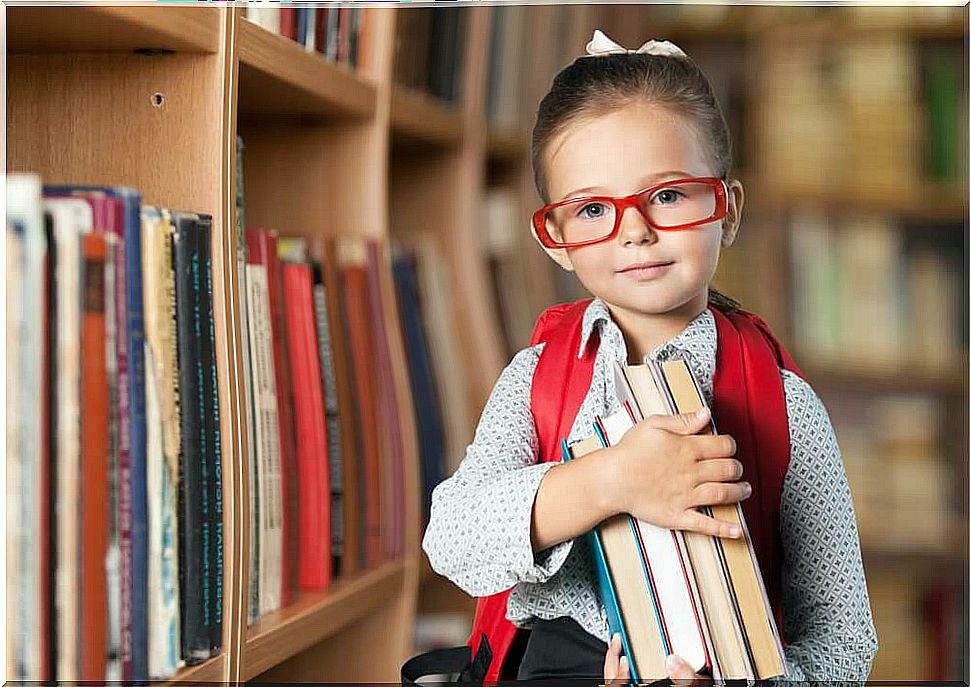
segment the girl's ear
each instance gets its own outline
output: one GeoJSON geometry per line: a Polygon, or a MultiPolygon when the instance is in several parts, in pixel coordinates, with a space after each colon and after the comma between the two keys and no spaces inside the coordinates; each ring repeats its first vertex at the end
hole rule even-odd
{"type": "Polygon", "coordinates": [[[529,232],[532,237],[547,255],[566,271],[574,271],[574,269],[566,249],[561,248],[555,249],[551,249],[543,245],[530,225],[529,232]]]}
{"type": "Polygon", "coordinates": [[[723,247],[727,247],[733,244],[739,230],[740,226],[741,213],[744,200],[744,190],[740,181],[735,179],[728,180],[728,204],[727,213],[722,224],[722,237],[721,242],[723,247]]]}

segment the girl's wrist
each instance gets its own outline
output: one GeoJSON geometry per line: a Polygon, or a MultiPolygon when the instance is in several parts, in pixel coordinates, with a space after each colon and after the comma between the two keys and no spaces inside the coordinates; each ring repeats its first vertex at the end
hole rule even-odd
{"type": "Polygon", "coordinates": [[[596,484],[596,495],[599,508],[604,514],[604,519],[627,512],[626,494],[626,484],[623,467],[625,463],[624,452],[621,446],[617,445],[601,449],[595,454],[598,461],[597,474],[600,478],[596,484]]]}

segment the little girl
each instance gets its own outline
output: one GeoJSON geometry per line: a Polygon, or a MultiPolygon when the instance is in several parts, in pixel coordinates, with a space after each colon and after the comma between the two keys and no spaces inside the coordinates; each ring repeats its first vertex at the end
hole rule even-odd
{"type": "MultiPolygon", "coordinates": [[[[613,362],[640,363],[684,353],[710,405],[717,346],[714,307],[726,312],[739,306],[710,288],[722,247],[730,246],[737,236],[744,197],[742,183],[732,178],[730,133],[706,77],[683,51],[668,41],[650,41],[637,50],[625,50],[597,31],[584,56],[561,70],[539,106],[532,139],[532,158],[537,191],[545,204],[533,217],[534,236],[561,268],[572,271],[594,297],[583,314],[580,356],[594,331],[599,335],[591,384],[573,424],[569,442],[591,435],[593,418],[620,410],[612,375],[613,362]]],[[[751,495],[731,438],[694,436],[708,423],[705,416],[655,416],[631,429],[619,444],[568,462],[539,463],[529,387],[545,343],[519,350],[498,378],[460,468],[435,488],[423,545],[433,568],[473,596],[482,597],[509,590],[506,619],[530,631],[518,668],[518,679],[629,676],[628,666],[611,638],[585,533],[616,513],[628,513],[659,526],[725,537],[739,536],[729,525],[700,514],[698,506],[740,502],[751,495]]],[[[782,552],[782,632],[789,680],[866,680],[877,647],[863,571],[854,511],[836,439],[825,407],[808,384],[791,371],[781,369],[790,435],[790,458],[784,480],[777,525],[782,552]]],[[[696,678],[676,655],[666,662],[669,678],[696,678]]]]}

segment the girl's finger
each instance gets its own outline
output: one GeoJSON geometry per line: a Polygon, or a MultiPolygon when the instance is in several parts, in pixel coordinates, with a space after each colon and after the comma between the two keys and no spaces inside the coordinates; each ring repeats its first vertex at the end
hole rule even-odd
{"type": "Polygon", "coordinates": [[[621,643],[619,634],[615,633],[612,637],[604,662],[604,678],[607,682],[622,678],[621,660],[620,656],[621,652],[621,643]]]}

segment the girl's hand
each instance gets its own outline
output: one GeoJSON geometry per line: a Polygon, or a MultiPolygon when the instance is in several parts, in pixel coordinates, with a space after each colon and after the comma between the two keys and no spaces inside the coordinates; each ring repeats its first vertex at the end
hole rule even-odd
{"type": "Polygon", "coordinates": [[[604,679],[607,685],[623,683],[630,681],[630,673],[628,660],[626,656],[621,656],[622,650],[622,644],[619,633],[613,635],[605,658],[604,669],[604,679]]]}
{"type": "Polygon", "coordinates": [[[704,687],[712,683],[711,678],[694,673],[693,669],[680,657],[675,654],[667,655],[665,666],[668,675],[675,687],[704,687]]]}
{"type": "Polygon", "coordinates": [[[690,530],[719,537],[737,537],[741,534],[735,526],[702,514],[695,508],[702,506],[736,503],[750,496],[751,488],[747,482],[736,482],[742,474],[742,464],[732,457],[736,451],[736,442],[728,435],[697,435],[709,424],[710,410],[703,408],[696,413],[673,415],[652,415],[629,430],[618,444],[611,448],[607,462],[612,468],[613,493],[617,496],[617,512],[630,514],[639,519],[667,529],[690,530]]]}
{"type": "MultiPolygon", "coordinates": [[[[616,685],[625,683],[630,681],[630,671],[627,656],[621,656],[622,646],[619,634],[614,634],[606,655],[604,665],[604,680],[606,685],[616,685]]],[[[674,686],[679,687],[707,687],[711,682],[710,678],[696,674],[684,660],[676,655],[671,655],[666,658],[665,669],[674,686]]]]}

